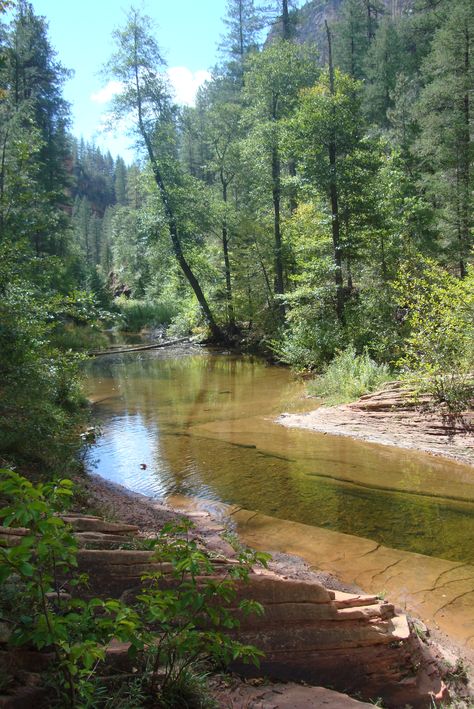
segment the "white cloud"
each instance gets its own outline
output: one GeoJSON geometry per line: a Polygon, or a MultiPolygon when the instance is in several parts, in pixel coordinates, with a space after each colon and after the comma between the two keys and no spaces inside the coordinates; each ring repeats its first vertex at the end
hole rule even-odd
{"type": "Polygon", "coordinates": [[[95,103],[102,104],[108,103],[113,97],[115,95],[119,93],[123,90],[123,85],[120,81],[110,80],[105,87],[94,93],[90,97],[91,101],[95,103]]]}
{"type": "MultiPolygon", "coordinates": [[[[111,130],[110,114],[101,107],[106,104],[117,94],[123,91],[124,83],[112,79],[106,85],[96,92],[90,95],[90,100],[98,106],[90,111],[97,112],[96,127],[92,137],[103,150],[110,150],[113,155],[122,155],[128,162],[132,162],[134,157],[133,141],[130,136],[134,123],[134,116],[123,117],[111,130]]],[[[178,104],[191,106],[195,104],[195,99],[198,88],[206,81],[211,79],[210,73],[204,70],[192,71],[186,67],[180,66],[169,68],[166,73],[174,93],[174,99],[178,104]]]]}
{"type": "Polygon", "coordinates": [[[209,72],[204,70],[200,70],[193,72],[186,67],[182,66],[172,67],[167,70],[167,75],[175,93],[175,99],[178,104],[191,106],[194,105],[196,94],[199,87],[206,81],[210,80],[211,76],[209,72]]]}
{"type": "MultiPolygon", "coordinates": [[[[181,105],[194,105],[196,94],[199,87],[206,81],[210,80],[211,76],[209,72],[205,70],[198,70],[193,72],[185,66],[170,67],[166,72],[174,92],[176,102],[181,105]]],[[[90,100],[97,104],[106,104],[117,94],[123,90],[123,83],[115,80],[110,80],[105,86],[90,96],[90,100]]]]}

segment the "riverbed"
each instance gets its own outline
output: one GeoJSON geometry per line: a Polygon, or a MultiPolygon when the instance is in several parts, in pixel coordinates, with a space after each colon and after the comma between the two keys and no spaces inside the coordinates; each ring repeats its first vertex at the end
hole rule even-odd
{"type": "Polygon", "coordinates": [[[314,409],[314,401],[306,400],[304,387],[287,369],[271,366],[259,360],[198,347],[114,355],[94,360],[88,366],[87,389],[104,433],[88,454],[88,469],[131,490],[165,501],[193,500],[193,504],[213,507],[234,520],[240,534],[255,546],[301,554],[308,562],[372,592],[383,592],[456,637],[467,647],[474,647],[474,468],[415,452],[279,426],[274,420],[281,412],[314,409]]]}

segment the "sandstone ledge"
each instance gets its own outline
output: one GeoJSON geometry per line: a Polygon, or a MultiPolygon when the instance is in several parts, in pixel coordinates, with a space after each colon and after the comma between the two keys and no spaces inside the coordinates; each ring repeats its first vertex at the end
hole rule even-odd
{"type": "MultiPolygon", "coordinates": [[[[353,594],[327,589],[316,580],[287,578],[269,570],[259,569],[250,574],[248,582],[238,584],[238,596],[258,600],[266,611],[262,617],[243,617],[236,637],[243,642],[255,645],[265,651],[259,670],[235,664],[234,669],[247,677],[263,675],[288,681],[304,681],[313,685],[324,684],[344,692],[356,693],[364,699],[382,698],[388,707],[399,707],[408,704],[414,707],[428,707],[445,697],[446,690],[434,661],[429,652],[410,631],[405,614],[396,611],[393,605],[372,595],[353,594]]],[[[158,567],[164,573],[163,585],[175,584],[169,565],[156,563],[151,552],[137,550],[101,549],[80,549],[78,553],[78,571],[88,573],[90,590],[93,596],[126,597],[140,587],[142,576],[158,567]]],[[[37,670],[50,659],[43,653],[28,654],[21,650],[8,653],[0,649],[2,664],[10,664],[12,670],[37,670]]],[[[115,535],[130,531],[126,525],[107,523],[95,518],[77,515],[69,520],[80,535],[85,526],[98,535],[115,535]]],[[[275,703],[274,698],[278,691],[273,688],[267,696],[254,701],[253,707],[289,707],[289,703],[275,703]]],[[[233,560],[217,560],[215,567],[216,578],[221,577],[233,560]]],[[[112,652],[115,664],[121,657],[126,668],[126,646],[112,652]]],[[[347,698],[332,706],[352,706],[347,698]]],[[[310,693],[304,692],[300,700],[311,702],[310,693]]],[[[253,706],[250,700],[245,706],[253,706]]]]}
{"type": "Polygon", "coordinates": [[[322,406],[308,413],[298,414],[283,413],[276,421],[283,426],[308,429],[316,432],[339,436],[346,436],[374,443],[421,451],[472,465],[474,465],[474,411],[466,411],[460,419],[454,419],[433,411],[429,397],[413,398],[412,394],[403,390],[396,381],[378,392],[362,397],[354,403],[330,407],[322,406]]]}

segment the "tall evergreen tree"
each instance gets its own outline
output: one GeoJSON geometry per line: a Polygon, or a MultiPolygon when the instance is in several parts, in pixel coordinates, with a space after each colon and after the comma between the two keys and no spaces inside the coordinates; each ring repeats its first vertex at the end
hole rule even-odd
{"type": "Polygon", "coordinates": [[[0,108],[0,238],[10,234],[14,240],[28,242],[38,256],[49,254],[65,255],[67,215],[61,208],[64,204],[67,181],[66,160],[68,153],[66,130],[68,119],[68,106],[62,96],[61,89],[67,73],[57,61],[48,40],[46,20],[35,15],[31,5],[23,0],[18,5],[10,27],[2,27],[4,60],[0,69],[0,86],[4,95],[0,108]]]}
{"type": "Polygon", "coordinates": [[[367,21],[365,0],[345,0],[341,8],[341,16],[335,27],[334,58],[335,62],[343,72],[355,79],[365,79],[365,66],[366,56],[369,46],[369,39],[367,35],[367,21]]]}
{"type": "Polygon", "coordinates": [[[255,5],[254,0],[227,0],[224,23],[228,31],[223,37],[219,48],[231,72],[241,81],[243,77],[245,57],[252,51],[259,48],[259,34],[265,23],[264,14],[255,5]]]}
{"type": "Polygon", "coordinates": [[[452,5],[441,28],[435,33],[431,52],[424,64],[423,73],[426,85],[421,95],[418,110],[419,123],[422,133],[417,145],[417,156],[423,160],[424,176],[421,181],[426,185],[435,204],[440,207],[440,227],[452,253],[456,254],[460,275],[465,277],[467,270],[467,261],[472,245],[474,172],[473,168],[474,152],[473,130],[474,58],[474,7],[470,0],[457,0],[452,5]]]}
{"type": "Polygon", "coordinates": [[[401,70],[401,46],[397,27],[391,18],[386,17],[380,24],[366,57],[366,67],[367,85],[365,101],[366,112],[370,120],[385,128],[389,125],[387,113],[393,106],[393,92],[395,88],[398,74],[401,70]]]}

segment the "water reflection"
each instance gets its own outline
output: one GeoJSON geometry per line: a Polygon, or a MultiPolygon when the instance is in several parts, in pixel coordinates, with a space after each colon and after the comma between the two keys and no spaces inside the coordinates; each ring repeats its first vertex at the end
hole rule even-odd
{"type": "Polygon", "coordinates": [[[389,546],[465,562],[474,560],[474,475],[469,467],[410,452],[280,427],[273,422],[273,417],[284,410],[303,406],[303,386],[292,380],[289,372],[254,360],[204,352],[183,356],[170,352],[150,352],[97,359],[90,364],[88,386],[103,424],[103,436],[91,452],[90,460],[97,460],[95,471],[138,492],[162,498],[172,494],[190,495],[239,505],[277,517],[372,539],[389,546]]]}

